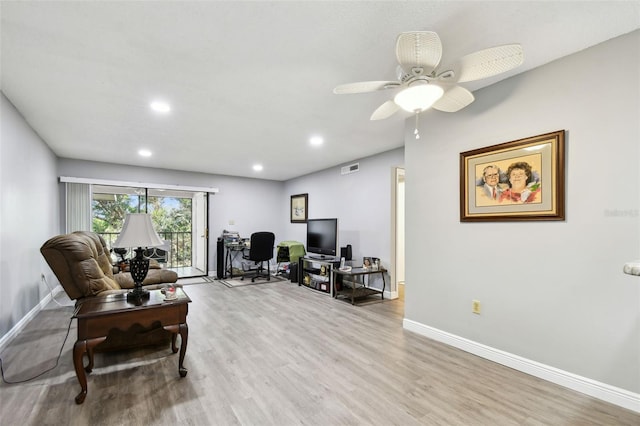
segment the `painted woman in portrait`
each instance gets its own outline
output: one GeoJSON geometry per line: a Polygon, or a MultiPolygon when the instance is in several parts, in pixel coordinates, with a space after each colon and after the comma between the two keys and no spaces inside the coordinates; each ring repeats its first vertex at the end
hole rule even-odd
{"type": "Polygon", "coordinates": [[[540,181],[538,174],[534,172],[529,164],[523,161],[512,163],[507,169],[506,174],[508,181],[508,188],[501,193],[499,200],[500,202],[523,203],[528,203],[539,202],[539,195],[541,190],[540,181]]]}

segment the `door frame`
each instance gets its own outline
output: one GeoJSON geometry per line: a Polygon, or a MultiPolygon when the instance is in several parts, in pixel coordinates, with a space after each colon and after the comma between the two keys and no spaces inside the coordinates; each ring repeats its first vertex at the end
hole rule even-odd
{"type": "Polygon", "coordinates": [[[208,200],[207,193],[203,192],[196,192],[192,199],[192,241],[193,245],[192,250],[192,259],[193,267],[203,271],[206,276],[208,273],[208,200]]]}
{"type": "Polygon", "coordinates": [[[398,298],[399,292],[397,279],[398,271],[404,269],[404,251],[398,249],[398,244],[404,244],[404,225],[399,231],[399,221],[404,221],[404,198],[400,201],[399,194],[399,183],[401,179],[404,183],[405,169],[402,167],[393,167],[391,173],[391,197],[390,204],[391,208],[390,215],[390,241],[391,245],[390,250],[390,266],[389,270],[390,282],[390,295],[393,299],[398,298]],[[398,232],[403,232],[401,236],[398,232]],[[400,211],[398,207],[402,207],[400,211]]]}

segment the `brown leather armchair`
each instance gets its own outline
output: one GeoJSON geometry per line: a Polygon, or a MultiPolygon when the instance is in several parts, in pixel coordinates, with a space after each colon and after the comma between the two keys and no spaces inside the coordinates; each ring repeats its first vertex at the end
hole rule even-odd
{"type": "MultiPolygon", "coordinates": [[[[120,292],[124,289],[133,288],[134,283],[129,272],[118,273],[114,275],[108,249],[103,238],[96,233],[84,231],[77,231],[69,234],[55,236],[44,243],[40,250],[43,256],[60,282],[69,297],[76,300],[88,297],[110,294],[120,292]]],[[[175,283],[178,277],[176,272],[164,269],[150,269],[148,274],[143,283],[146,286],[154,284],[175,283]]]]}
{"type": "MultiPolygon", "coordinates": [[[[72,233],[53,237],[43,244],[40,250],[43,256],[60,282],[69,297],[76,300],[76,306],[91,297],[99,297],[116,293],[126,293],[128,288],[133,288],[133,282],[130,273],[119,273],[114,276],[108,249],[103,238],[94,232],[77,231],[72,233]]],[[[149,329],[135,329],[123,331],[112,330],[106,340],[95,347],[95,352],[118,350],[147,345],[168,344],[172,334],[159,327],[153,327],[149,329]]],[[[142,284],[148,288],[154,284],[173,283],[177,281],[177,272],[160,269],[152,269],[142,284]]]]}

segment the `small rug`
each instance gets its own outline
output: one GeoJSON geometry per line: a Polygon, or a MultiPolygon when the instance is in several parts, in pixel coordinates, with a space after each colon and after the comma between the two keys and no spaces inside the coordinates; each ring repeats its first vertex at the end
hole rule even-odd
{"type": "Polygon", "coordinates": [[[230,288],[240,287],[252,285],[265,284],[278,282],[287,281],[287,279],[283,277],[279,276],[274,276],[272,275],[268,281],[266,278],[257,278],[254,283],[249,276],[244,280],[240,279],[243,277],[237,277],[218,280],[221,283],[230,288]]]}

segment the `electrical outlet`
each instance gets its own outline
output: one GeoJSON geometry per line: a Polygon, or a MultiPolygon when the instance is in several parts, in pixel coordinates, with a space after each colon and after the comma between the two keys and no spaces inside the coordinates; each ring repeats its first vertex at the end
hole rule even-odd
{"type": "Polygon", "coordinates": [[[481,305],[480,301],[476,300],[473,300],[472,303],[472,313],[477,314],[479,315],[481,312],[481,305]]]}

